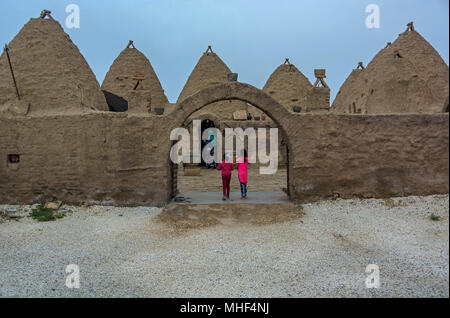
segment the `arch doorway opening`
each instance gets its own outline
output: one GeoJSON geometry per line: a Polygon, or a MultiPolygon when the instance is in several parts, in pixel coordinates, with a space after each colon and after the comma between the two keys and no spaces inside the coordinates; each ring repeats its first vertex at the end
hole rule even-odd
{"type": "MultiPolygon", "coordinates": [[[[213,103],[193,113],[182,126],[192,133],[194,128],[194,120],[201,121],[201,133],[206,139],[202,138],[200,153],[205,149],[209,151],[208,145],[213,144],[214,135],[209,132],[220,131],[222,139],[221,145],[223,161],[226,155],[225,144],[227,137],[226,129],[241,129],[245,131],[249,128],[255,131],[258,139],[262,137],[266,137],[266,145],[265,154],[269,156],[271,152],[270,145],[273,141],[270,139],[271,129],[276,129],[277,133],[277,160],[275,172],[270,174],[260,172],[262,167],[269,167],[268,163],[261,162],[259,154],[255,155],[256,162],[252,160],[247,167],[247,183],[243,191],[239,175],[239,167],[237,163],[242,154],[238,153],[237,146],[238,136],[232,136],[233,150],[229,155],[234,167],[231,178],[230,187],[230,197],[225,203],[259,203],[263,204],[276,203],[285,203],[289,202],[288,172],[289,168],[289,150],[286,136],[271,117],[250,103],[245,103],[245,116],[236,119],[229,115],[213,111],[220,107],[213,103]],[[247,196],[242,198],[244,190],[247,196]]],[[[223,186],[221,172],[217,170],[218,162],[206,163],[202,155],[200,164],[182,162],[174,167],[177,177],[174,185],[178,192],[173,196],[178,200],[201,204],[223,203],[223,186]]],[[[229,101],[225,101],[227,108],[233,110],[242,112],[242,104],[230,105],[229,101]]],[[[244,143],[244,148],[249,154],[249,139],[246,134],[240,141],[244,143]]],[[[259,146],[256,141],[257,150],[259,146]]]]}
{"type": "MultiPolygon", "coordinates": [[[[203,136],[206,130],[206,134],[210,137],[204,141],[202,137],[201,144],[201,145],[200,154],[202,149],[203,149],[209,144],[214,141],[214,136],[212,130],[214,128],[218,128],[212,119],[205,119],[201,121],[201,136],[203,136]]],[[[202,156],[200,165],[201,167],[212,168],[216,168],[216,164],[208,164],[205,162],[203,157],[202,156]]]]}
{"type": "MultiPolygon", "coordinates": [[[[271,158],[278,157],[278,162],[275,160],[257,161],[249,166],[247,188],[249,200],[239,200],[241,192],[238,176],[235,169],[231,179],[231,191],[238,193],[231,201],[247,203],[257,203],[270,204],[289,203],[291,195],[295,196],[295,177],[293,166],[296,161],[295,154],[291,148],[292,142],[296,137],[292,114],[269,95],[254,86],[238,82],[229,82],[208,87],[188,97],[179,104],[173,115],[176,120],[168,127],[170,131],[192,132],[193,120],[204,120],[208,119],[214,122],[214,126],[223,133],[226,128],[234,128],[238,127],[244,130],[250,127],[258,130],[259,137],[259,128],[265,128],[269,134],[273,127],[278,133],[278,142],[266,141],[266,149],[270,148],[268,144],[278,146],[278,150],[271,149],[266,154],[271,158]],[[260,168],[267,164],[271,169],[274,165],[276,162],[278,166],[274,173],[262,173],[260,168]],[[251,202],[253,191],[257,193],[255,202],[251,202]],[[277,156],[271,156],[274,152],[277,156]],[[254,177],[250,169],[254,172],[254,177]]],[[[170,179],[168,183],[169,197],[181,202],[176,198],[185,196],[189,192],[212,194],[213,202],[207,202],[208,196],[204,197],[201,203],[189,201],[193,204],[209,204],[222,203],[222,180],[220,172],[215,169],[203,169],[192,162],[186,164],[182,161],[176,160],[181,164],[175,164],[168,157],[170,179]]],[[[199,156],[194,153],[188,154],[178,151],[177,157],[199,156]]],[[[238,154],[234,153],[232,157],[235,159],[238,154]]],[[[248,142],[243,146],[248,148],[248,142]]],[[[260,147],[264,151],[264,144],[260,147]]],[[[190,148],[192,152],[192,142],[190,148]]]]}

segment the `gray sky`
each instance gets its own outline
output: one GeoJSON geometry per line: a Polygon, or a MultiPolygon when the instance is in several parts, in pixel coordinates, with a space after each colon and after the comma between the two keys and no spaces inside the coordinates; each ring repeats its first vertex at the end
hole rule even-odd
{"type": "Polygon", "coordinates": [[[91,0],[17,0],[11,1],[1,0],[0,5],[3,15],[0,21],[0,40],[9,43],[30,17],[37,17],[43,8],[51,10],[53,17],[60,22],[87,60],[101,84],[110,65],[131,38],[137,47],[149,58],[171,102],[175,102],[193,68],[209,44],[233,72],[239,73],[239,80],[261,88],[275,68],[287,57],[313,82],[313,68],[327,68],[327,79],[333,99],[343,82],[360,60],[367,64],[388,41],[394,41],[399,34],[405,30],[407,22],[414,21],[416,29],[436,48],[448,65],[449,55],[449,0],[368,0],[324,0],[320,1],[306,0],[91,0]],[[67,4],[77,4],[80,9],[80,29],[68,29],[64,22],[69,14],[65,12],[67,4]],[[368,4],[377,4],[380,9],[380,28],[367,29],[365,22],[368,15],[365,10],[368,4]]]}

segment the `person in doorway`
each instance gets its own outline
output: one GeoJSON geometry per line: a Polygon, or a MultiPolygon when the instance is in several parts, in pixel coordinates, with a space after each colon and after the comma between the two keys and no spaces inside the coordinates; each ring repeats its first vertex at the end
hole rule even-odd
{"type": "Polygon", "coordinates": [[[237,161],[238,169],[238,176],[240,184],[241,192],[241,199],[246,199],[247,197],[247,193],[248,173],[248,165],[249,161],[248,160],[247,152],[244,148],[241,152],[241,156],[235,161],[237,161]]]}
{"type": "Polygon", "coordinates": [[[217,168],[217,170],[221,171],[222,180],[223,188],[223,200],[229,199],[230,197],[230,186],[232,171],[234,169],[233,165],[230,160],[230,155],[226,153],[225,157],[225,161],[221,162],[217,168]]]}
{"type": "MultiPolygon", "coordinates": [[[[208,136],[209,136],[206,141],[206,151],[213,157],[214,157],[215,153],[214,148],[217,144],[215,140],[215,136],[212,130],[210,128],[208,131],[208,136]]],[[[218,166],[217,165],[213,158],[213,160],[213,161],[205,165],[209,169],[214,169],[218,166]]]]}

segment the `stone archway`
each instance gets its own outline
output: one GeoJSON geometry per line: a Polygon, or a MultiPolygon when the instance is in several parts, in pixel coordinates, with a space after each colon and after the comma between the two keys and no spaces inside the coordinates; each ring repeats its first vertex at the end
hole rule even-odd
{"type": "MultiPolygon", "coordinates": [[[[206,106],[212,103],[224,100],[240,100],[251,104],[258,108],[270,117],[282,131],[287,140],[287,152],[288,156],[287,163],[287,185],[288,194],[291,193],[294,177],[292,171],[292,164],[294,161],[291,145],[294,136],[293,132],[295,127],[294,114],[289,113],[286,109],[263,91],[251,85],[237,82],[232,82],[209,87],[202,90],[182,101],[170,115],[170,121],[169,132],[173,129],[184,126],[187,120],[193,113],[206,106]]],[[[170,179],[168,192],[171,199],[176,189],[176,173],[168,155],[168,175],[170,179]]],[[[170,147],[167,152],[169,154],[170,147]]]]}

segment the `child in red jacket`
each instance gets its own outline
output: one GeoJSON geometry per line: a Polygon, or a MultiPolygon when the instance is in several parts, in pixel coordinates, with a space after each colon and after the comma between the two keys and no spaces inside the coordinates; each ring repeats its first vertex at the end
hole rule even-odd
{"type": "Polygon", "coordinates": [[[217,170],[221,170],[222,179],[223,187],[223,200],[229,199],[230,193],[230,184],[232,172],[233,168],[234,169],[233,165],[230,161],[230,157],[228,153],[225,156],[225,161],[219,164],[217,170]]]}

